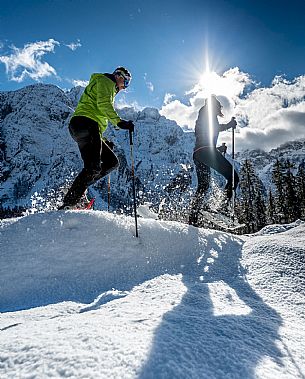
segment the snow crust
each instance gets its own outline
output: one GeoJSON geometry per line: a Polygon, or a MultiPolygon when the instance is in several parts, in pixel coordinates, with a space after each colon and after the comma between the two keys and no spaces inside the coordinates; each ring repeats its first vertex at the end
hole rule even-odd
{"type": "Polygon", "coordinates": [[[188,378],[263,378],[305,378],[305,324],[304,309],[305,287],[304,275],[305,261],[305,224],[300,222],[292,224],[284,230],[269,226],[268,233],[241,237],[212,230],[195,228],[181,223],[159,221],[148,218],[139,219],[139,239],[134,236],[134,219],[95,210],[39,213],[21,218],[0,221],[1,260],[0,274],[0,378],[188,378]]]}

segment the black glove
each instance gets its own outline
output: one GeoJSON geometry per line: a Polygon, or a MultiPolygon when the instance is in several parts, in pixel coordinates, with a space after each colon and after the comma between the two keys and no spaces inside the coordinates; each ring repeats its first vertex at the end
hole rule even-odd
{"type": "Polygon", "coordinates": [[[118,122],[117,126],[121,129],[130,130],[128,131],[134,132],[134,123],[132,121],[128,121],[122,120],[118,122]]]}
{"type": "Polygon", "coordinates": [[[235,117],[232,117],[229,123],[228,124],[228,129],[233,128],[231,129],[236,129],[237,123],[235,119],[235,117]]]}

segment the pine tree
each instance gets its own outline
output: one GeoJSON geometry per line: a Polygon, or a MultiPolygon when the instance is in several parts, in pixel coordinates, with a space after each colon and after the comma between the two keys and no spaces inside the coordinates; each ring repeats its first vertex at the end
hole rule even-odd
{"type": "Polygon", "coordinates": [[[248,232],[254,232],[260,229],[266,225],[266,206],[264,201],[263,188],[262,184],[254,170],[252,163],[248,160],[245,160],[242,165],[240,171],[240,195],[239,199],[237,203],[237,211],[239,220],[241,223],[245,223],[248,227],[248,232]]]}
{"type": "Polygon", "coordinates": [[[305,163],[303,159],[303,162],[299,165],[298,170],[296,176],[296,186],[297,200],[299,208],[299,216],[302,220],[303,219],[305,218],[305,163]]]}
{"type": "Polygon", "coordinates": [[[267,225],[267,216],[265,200],[264,201],[263,192],[261,186],[257,187],[257,191],[255,199],[256,221],[256,224],[257,230],[263,229],[262,228],[267,225]]]}
{"type": "Polygon", "coordinates": [[[266,209],[267,215],[267,220],[268,224],[275,224],[277,221],[276,209],[275,205],[275,201],[271,188],[269,188],[268,198],[267,203],[267,211],[266,209]]]}
{"type": "Polygon", "coordinates": [[[284,164],[285,169],[284,178],[285,205],[286,209],[286,216],[287,222],[292,222],[300,217],[300,210],[298,206],[296,187],[296,179],[293,174],[294,164],[287,159],[284,164]]]}
{"type": "Polygon", "coordinates": [[[286,210],[284,184],[284,170],[285,170],[284,166],[282,162],[278,160],[277,159],[273,166],[272,175],[272,180],[275,185],[276,189],[275,200],[276,211],[277,217],[277,221],[280,223],[284,223],[286,222],[286,218],[285,214],[287,209],[286,210]]]}

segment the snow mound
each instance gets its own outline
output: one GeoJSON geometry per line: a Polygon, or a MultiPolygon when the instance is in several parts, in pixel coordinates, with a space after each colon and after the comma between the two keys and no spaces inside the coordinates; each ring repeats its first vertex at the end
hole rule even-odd
{"type": "MultiPolygon", "coordinates": [[[[279,227],[274,227],[273,231],[280,234],[251,237],[245,244],[243,248],[243,257],[242,262],[247,271],[247,276],[251,284],[257,290],[266,298],[267,296],[274,304],[280,300],[281,305],[292,308],[295,304],[304,309],[305,303],[305,248],[304,243],[305,227],[305,223],[299,223],[299,226],[293,227],[293,224],[285,226],[279,231],[279,227]]],[[[272,230],[270,226],[268,233],[272,230]]],[[[300,314],[304,314],[303,310],[300,314]]]]}
{"type": "Polygon", "coordinates": [[[0,311],[10,311],[30,308],[63,301],[71,301],[90,303],[104,292],[114,289],[126,292],[136,285],[159,275],[168,274],[182,274],[191,276],[195,280],[205,281],[212,271],[213,262],[217,260],[227,262],[220,266],[215,274],[223,279],[233,271],[232,262],[237,263],[227,254],[240,254],[241,239],[219,232],[202,230],[175,222],[163,222],[150,219],[139,219],[140,239],[134,238],[134,218],[115,215],[100,211],[71,211],[69,212],[53,212],[30,215],[20,219],[13,223],[3,223],[0,235],[4,248],[0,270],[0,311]],[[227,248],[226,253],[221,250],[225,244],[227,248]]]}
{"type": "Polygon", "coordinates": [[[296,227],[296,226],[300,225],[305,222],[304,221],[298,220],[294,222],[289,224],[278,224],[268,225],[261,229],[261,230],[254,234],[252,234],[256,236],[263,235],[270,235],[278,233],[281,233],[296,227]]]}

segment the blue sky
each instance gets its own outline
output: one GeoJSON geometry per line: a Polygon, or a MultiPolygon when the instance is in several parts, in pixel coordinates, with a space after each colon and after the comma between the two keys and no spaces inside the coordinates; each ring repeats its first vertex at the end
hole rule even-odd
{"type": "Polygon", "coordinates": [[[12,90],[37,82],[52,83],[64,88],[71,88],[77,80],[88,80],[92,72],[111,72],[117,65],[124,65],[132,71],[133,81],[128,92],[121,97],[121,102],[161,108],[166,94],[174,95],[182,101],[186,98],[185,93],[195,86],[206,67],[206,57],[209,57],[210,67],[220,75],[231,68],[237,67],[263,86],[268,86],[276,75],[285,75],[289,79],[305,74],[305,1],[241,0],[162,0],[147,1],[135,0],[126,1],[68,0],[0,0],[0,90],[12,90]],[[23,62],[21,58],[26,59],[27,73],[23,62]]]}

